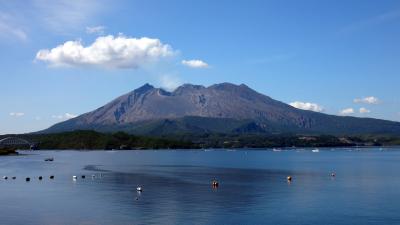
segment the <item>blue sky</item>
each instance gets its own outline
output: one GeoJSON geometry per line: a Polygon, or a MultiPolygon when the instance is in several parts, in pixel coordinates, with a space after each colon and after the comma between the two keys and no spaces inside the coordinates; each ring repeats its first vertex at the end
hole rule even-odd
{"type": "Polygon", "coordinates": [[[13,1],[0,0],[0,40],[1,82],[0,133],[21,133],[39,130],[61,121],[92,110],[125,93],[147,83],[171,90],[179,84],[188,83],[207,85],[221,82],[244,83],[262,93],[300,108],[323,112],[329,114],[379,118],[400,121],[400,73],[400,1],[266,1],[120,1],[116,0],[90,1],[47,0],[13,1]]]}

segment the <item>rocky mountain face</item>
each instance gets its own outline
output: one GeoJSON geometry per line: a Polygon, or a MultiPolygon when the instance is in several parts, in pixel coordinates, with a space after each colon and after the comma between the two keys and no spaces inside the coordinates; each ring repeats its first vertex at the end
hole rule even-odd
{"type": "Polygon", "coordinates": [[[198,85],[185,84],[170,92],[147,84],[131,92],[119,97],[102,107],[69,120],[57,124],[42,132],[54,132],[69,131],[79,129],[91,129],[101,131],[126,131],[131,133],[146,134],[204,133],[296,133],[339,134],[375,134],[379,133],[390,134],[400,134],[400,123],[375,119],[348,117],[341,117],[297,109],[291,106],[268,97],[253,90],[244,84],[238,85],[227,83],[222,83],[206,87],[198,85]]]}

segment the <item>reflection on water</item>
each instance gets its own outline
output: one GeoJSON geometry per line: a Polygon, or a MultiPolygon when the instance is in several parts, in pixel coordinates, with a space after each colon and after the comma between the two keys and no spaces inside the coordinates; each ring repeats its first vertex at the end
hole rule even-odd
{"type": "Polygon", "coordinates": [[[225,151],[115,151],[111,152],[47,151],[32,152],[28,155],[4,157],[0,157],[0,176],[17,176],[16,180],[0,180],[1,219],[1,224],[400,224],[398,209],[400,182],[397,173],[400,168],[400,151],[393,149],[381,151],[380,149],[321,149],[317,154],[308,149],[292,150],[286,151],[253,151],[249,150],[225,151]],[[212,188],[211,182],[214,178],[219,181],[219,188],[212,188]],[[43,162],[46,157],[55,157],[54,162],[43,162]],[[292,183],[285,180],[288,175],[293,177],[292,183]],[[143,187],[143,192],[135,191],[138,186],[143,187]],[[49,180],[49,175],[56,175],[54,180],[49,180]],[[31,177],[31,182],[25,182],[25,177],[31,177]],[[337,173],[336,177],[329,176],[333,172],[337,173]],[[71,177],[75,175],[79,178],[74,181],[71,177]],[[43,180],[38,180],[38,176],[44,176],[43,180]],[[80,175],[87,175],[84,180],[80,175]]]}

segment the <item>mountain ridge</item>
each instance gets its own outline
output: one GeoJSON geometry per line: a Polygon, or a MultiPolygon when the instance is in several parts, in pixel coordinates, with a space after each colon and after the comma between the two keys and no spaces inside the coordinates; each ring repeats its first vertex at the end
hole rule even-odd
{"type": "Polygon", "coordinates": [[[178,133],[303,133],[330,134],[387,134],[400,134],[400,123],[391,121],[369,118],[363,118],[331,115],[310,111],[298,109],[279,101],[275,100],[252,89],[244,84],[237,85],[229,83],[216,84],[206,87],[201,85],[185,84],[170,92],[147,83],[132,91],[120,96],[103,106],[97,109],[74,118],[57,124],[41,132],[47,133],[69,131],[80,129],[91,129],[104,132],[124,131],[132,133],[159,135],[178,133]]]}

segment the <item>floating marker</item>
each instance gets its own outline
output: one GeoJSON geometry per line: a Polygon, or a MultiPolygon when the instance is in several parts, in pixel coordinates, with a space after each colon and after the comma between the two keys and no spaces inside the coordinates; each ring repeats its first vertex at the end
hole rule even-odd
{"type": "Polygon", "coordinates": [[[72,177],[74,181],[75,180],[77,179],[77,176],[74,176],[72,177]]]}
{"type": "Polygon", "coordinates": [[[54,179],[54,175],[52,175],[48,178],[53,179],[54,179]]]}
{"type": "Polygon", "coordinates": [[[288,182],[292,181],[292,177],[290,176],[288,176],[287,179],[287,181],[290,181],[288,182]]]}
{"type": "Polygon", "coordinates": [[[30,180],[30,178],[28,176],[26,179],[26,182],[29,182],[30,180]]]}
{"type": "Polygon", "coordinates": [[[3,179],[7,180],[9,178],[7,176],[3,176],[3,179]]]}
{"type": "Polygon", "coordinates": [[[214,188],[218,188],[219,184],[219,182],[218,181],[214,179],[212,182],[212,187],[214,188]]]}
{"type": "Polygon", "coordinates": [[[135,189],[139,192],[142,192],[143,191],[142,187],[139,186],[135,189]]]}
{"type": "Polygon", "coordinates": [[[81,178],[84,179],[87,177],[84,175],[82,175],[81,178]]]}
{"type": "Polygon", "coordinates": [[[11,178],[14,180],[17,178],[14,176],[11,178]]]}
{"type": "Polygon", "coordinates": [[[41,176],[39,176],[38,179],[41,180],[44,178],[41,176]]]}

